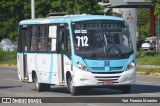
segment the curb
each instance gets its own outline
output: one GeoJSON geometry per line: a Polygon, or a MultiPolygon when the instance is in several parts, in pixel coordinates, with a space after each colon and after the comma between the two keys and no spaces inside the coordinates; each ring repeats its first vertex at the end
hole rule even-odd
{"type": "Polygon", "coordinates": [[[142,75],[155,76],[160,76],[160,72],[154,72],[156,73],[152,72],[148,74],[145,72],[136,72],[137,75],[142,75]]]}
{"type": "Polygon", "coordinates": [[[0,67],[6,67],[10,66],[17,67],[17,65],[13,64],[0,64],[0,67]]]}
{"type": "MultiPolygon", "coordinates": [[[[153,72],[147,73],[144,71],[140,71],[142,72],[136,72],[137,75],[142,75],[155,76],[160,76],[160,71],[158,72],[153,72]]],[[[148,69],[150,68],[159,69],[160,67],[160,66],[152,65],[136,65],[136,68],[143,68],[146,69],[144,68],[148,69]]]]}
{"type": "Polygon", "coordinates": [[[160,68],[160,66],[152,65],[136,65],[137,68],[160,68]]]}

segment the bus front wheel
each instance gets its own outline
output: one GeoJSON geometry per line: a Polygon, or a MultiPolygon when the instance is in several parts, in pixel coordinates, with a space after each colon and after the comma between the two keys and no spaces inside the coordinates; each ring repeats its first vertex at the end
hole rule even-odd
{"type": "Polygon", "coordinates": [[[120,88],[122,94],[129,94],[131,91],[131,85],[121,85],[120,88]]]}
{"type": "Polygon", "coordinates": [[[69,93],[73,96],[77,95],[77,90],[79,90],[75,87],[74,87],[72,78],[70,77],[68,80],[68,89],[69,93]]]}

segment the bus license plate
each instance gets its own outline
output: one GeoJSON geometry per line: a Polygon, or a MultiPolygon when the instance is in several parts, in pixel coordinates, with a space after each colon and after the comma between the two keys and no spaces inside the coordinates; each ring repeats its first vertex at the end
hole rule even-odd
{"type": "Polygon", "coordinates": [[[103,85],[113,85],[113,81],[111,80],[105,80],[107,81],[103,81],[102,84],[103,85]]]}

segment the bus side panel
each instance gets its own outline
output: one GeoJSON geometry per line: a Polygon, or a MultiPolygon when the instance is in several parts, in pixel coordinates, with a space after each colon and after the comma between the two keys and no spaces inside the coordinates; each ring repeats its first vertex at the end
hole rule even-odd
{"type": "Polygon", "coordinates": [[[35,55],[37,54],[33,53],[28,53],[27,56],[27,60],[28,68],[27,66],[28,70],[29,80],[28,82],[33,82],[32,75],[32,71],[36,71],[35,62],[35,55]]]}
{"type": "Polygon", "coordinates": [[[73,74],[71,70],[71,64],[72,66],[71,61],[66,55],[63,55],[64,63],[63,61],[64,69],[64,79],[66,86],[67,84],[66,77],[66,73],[69,72],[70,72],[71,76],[73,74]]]}
{"type": "Polygon", "coordinates": [[[23,77],[24,73],[23,69],[24,71],[23,66],[23,54],[22,53],[18,53],[17,56],[17,63],[18,73],[18,77],[20,81],[23,81],[24,79],[24,75],[23,77]]]}
{"type": "Polygon", "coordinates": [[[57,62],[57,54],[46,54],[37,53],[33,54],[28,54],[28,61],[27,65],[28,63],[29,80],[31,83],[33,79],[32,78],[32,71],[35,71],[38,78],[39,83],[44,83],[55,84],[59,84],[58,70],[57,65],[58,67],[57,62]]]}

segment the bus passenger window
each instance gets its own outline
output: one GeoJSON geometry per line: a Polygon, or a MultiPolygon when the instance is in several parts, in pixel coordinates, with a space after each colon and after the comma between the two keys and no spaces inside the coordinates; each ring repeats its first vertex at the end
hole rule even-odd
{"type": "Polygon", "coordinates": [[[47,43],[46,42],[47,45],[47,49],[46,47],[47,51],[51,51],[51,40],[52,39],[48,38],[47,43]]]}
{"type": "Polygon", "coordinates": [[[57,47],[57,26],[55,25],[51,25],[53,26],[49,26],[49,44],[51,47],[50,46],[50,51],[51,51],[55,52],[57,47]]]}
{"type": "Polygon", "coordinates": [[[41,50],[39,51],[43,50],[42,43],[39,42],[38,45],[37,50],[41,50]]]}
{"type": "Polygon", "coordinates": [[[27,52],[28,50],[28,42],[29,36],[29,32],[28,28],[23,28],[23,26],[20,30],[22,38],[21,36],[21,43],[20,47],[21,45],[21,50],[18,51],[23,51],[27,52]]]}
{"type": "Polygon", "coordinates": [[[27,51],[27,46],[25,46],[25,51],[27,51]]]}
{"type": "Polygon", "coordinates": [[[31,26],[31,32],[30,36],[31,34],[30,39],[30,51],[36,51],[36,50],[37,46],[36,48],[37,44],[37,40],[38,30],[38,26],[31,26]]]}
{"type": "Polygon", "coordinates": [[[32,45],[31,47],[31,51],[35,51],[36,50],[36,46],[32,45]]]}
{"type": "Polygon", "coordinates": [[[31,51],[35,51],[36,49],[36,39],[32,38],[31,41],[31,45],[30,49],[31,51]]]}
{"type": "Polygon", "coordinates": [[[71,46],[70,42],[69,29],[68,31],[66,28],[65,33],[64,46],[65,46],[64,50],[66,54],[70,57],[71,55],[71,47],[69,46],[71,46]]]}

